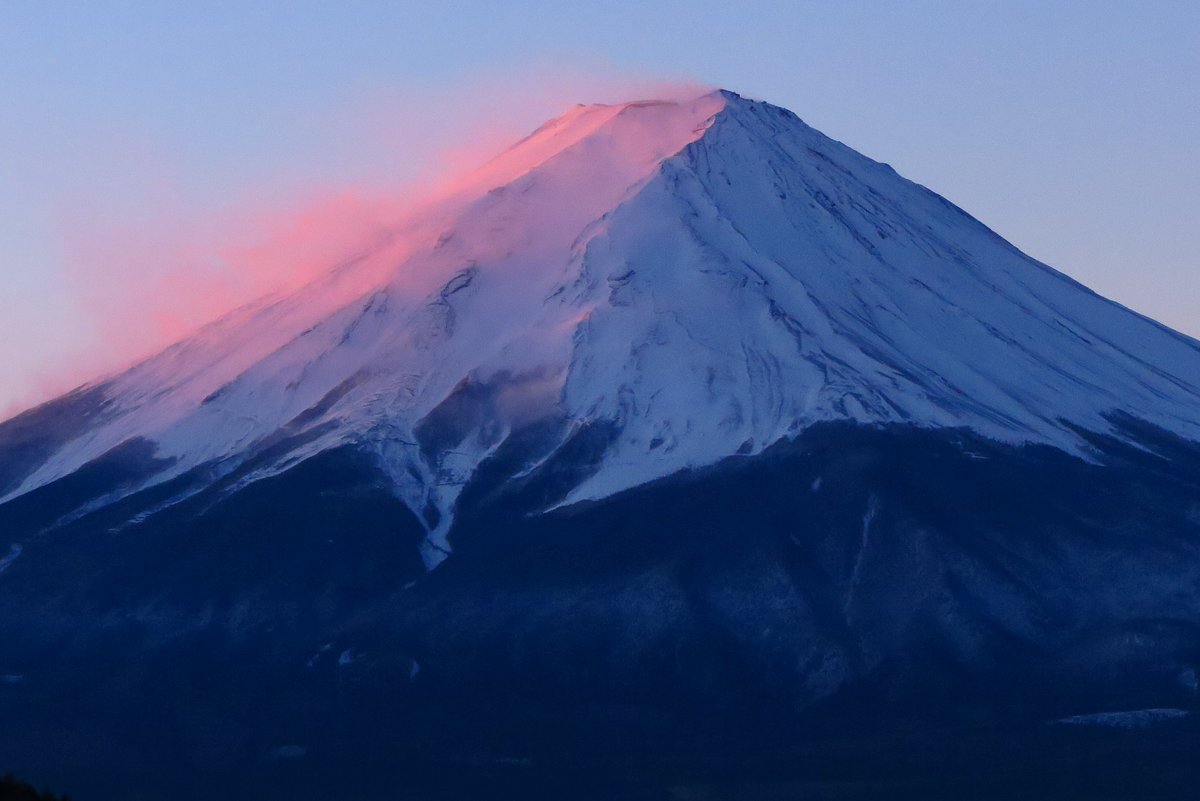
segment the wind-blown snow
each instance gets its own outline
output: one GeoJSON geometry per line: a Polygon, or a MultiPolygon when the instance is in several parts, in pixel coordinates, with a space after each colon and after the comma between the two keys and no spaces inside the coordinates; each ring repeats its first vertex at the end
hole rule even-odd
{"type": "Polygon", "coordinates": [[[8,498],[63,476],[134,436],[153,440],[163,464],[152,483],[206,463],[225,475],[269,444],[287,443],[243,485],[329,447],[352,441],[372,448],[394,480],[396,493],[417,513],[433,507],[426,557],[431,566],[445,556],[455,500],[464,484],[513,427],[556,414],[572,429],[599,421],[617,432],[597,470],[571,491],[566,502],[598,497],[737,453],[754,453],[816,421],[836,419],[969,427],[999,440],[1043,442],[1081,453],[1086,448],[1071,426],[1107,432],[1112,412],[1123,412],[1200,440],[1200,344],[1108,301],[1024,255],[947,201],[808,127],[788,111],[721,92],[689,101],[579,107],[537,130],[377,245],[296,294],[252,304],[103,385],[110,402],[104,420],[53,455],[8,498]],[[496,387],[492,417],[435,454],[419,445],[419,426],[465,381],[496,387]]]}

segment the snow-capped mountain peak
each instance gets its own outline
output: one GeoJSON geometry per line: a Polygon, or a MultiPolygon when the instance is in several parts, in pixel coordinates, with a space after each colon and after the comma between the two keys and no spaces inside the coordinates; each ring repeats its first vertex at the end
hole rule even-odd
{"type": "Polygon", "coordinates": [[[460,491],[517,433],[539,426],[541,433],[521,450],[516,476],[591,436],[590,457],[551,505],[596,498],[737,454],[754,454],[822,419],[969,428],[1000,441],[1038,441],[1086,454],[1078,429],[1108,431],[1114,414],[1126,414],[1200,440],[1200,344],[1102,298],[1023,254],[949,202],[812,129],[786,110],[718,91],[693,100],[578,107],[543,126],[458,184],[438,203],[398,226],[394,236],[295,294],[247,306],[121,375],[85,388],[88,420],[42,449],[0,489],[0,502],[56,481],[133,440],[153,443],[153,467],[93,505],[176,479],[180,486],[167,505],[233,475],[230,492],[345,443],[370,449],[393,482],[392,489],[428,526],[431,565],[451,549],[447,537],[460,491]]]}

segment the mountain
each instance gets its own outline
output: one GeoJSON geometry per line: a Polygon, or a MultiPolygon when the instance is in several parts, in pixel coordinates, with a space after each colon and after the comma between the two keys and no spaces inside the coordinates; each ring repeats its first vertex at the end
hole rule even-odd
{"type": "Polygon", "coordinates": [[[414,794],[446,792],[556,776],[578,797],[583,775],[600,797],[746,781],[844,781],[847,775],[926,790],[935,773],[963,785],[982,770],[1017,781],[1059,782],[1062,763],[1084,765],[1101,793],[1153,774],[1167,791],[1192,778],[1176,744],[1199,744],[1200,634],[1200,343],[1105,299],[1027,256],[946,200],[809,127],[789,111],[723,91],[687,101],[577,107],[540,128],[307,288],[241,308],[122,374],[96,381],[0,425],[0,642],[0,750],[21,774],[90,789],[93,798],[184,797],[211,780],[247,782],[269,797],[320,797],[349,775],[362,795],[403,784],[414,794]]]}

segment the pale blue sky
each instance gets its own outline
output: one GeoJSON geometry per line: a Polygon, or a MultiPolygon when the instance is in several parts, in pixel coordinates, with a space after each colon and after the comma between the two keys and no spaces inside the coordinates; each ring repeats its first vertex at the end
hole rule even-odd
{"type": "Polygon", "coordinates": [[[726,87],[786,106],[823,131],[945,195],[1031,254],[1107,295],[1195,336],[1200,333],[1200,2],[1178,2],[720,2],[709,0],[442,2],[56,2],[9,0],[0,5],[0,333],[7,349],[0,361],[0,409],[87,347],[97,328],[76,277],[90,268],[63,239],[70,225],[151,227],[169,217],[173,223],[342,182],[397,183],[423,170],[436,149],[488,115],[504,117],[498,130],[530,128],[568,102],[611,98],[615,88],[659,75],[726,87]]]}

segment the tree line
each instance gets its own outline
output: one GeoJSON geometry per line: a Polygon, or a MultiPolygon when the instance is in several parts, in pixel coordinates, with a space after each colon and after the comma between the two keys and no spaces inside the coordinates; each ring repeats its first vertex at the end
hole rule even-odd
{"type": "Polygon", "coordinates": [[[31,785],[21,781],[11,774],[0,775],[0,801],[70,801],[70,797],[66,795],[59,796],[45,790],[39,792],[31,785]]]}

